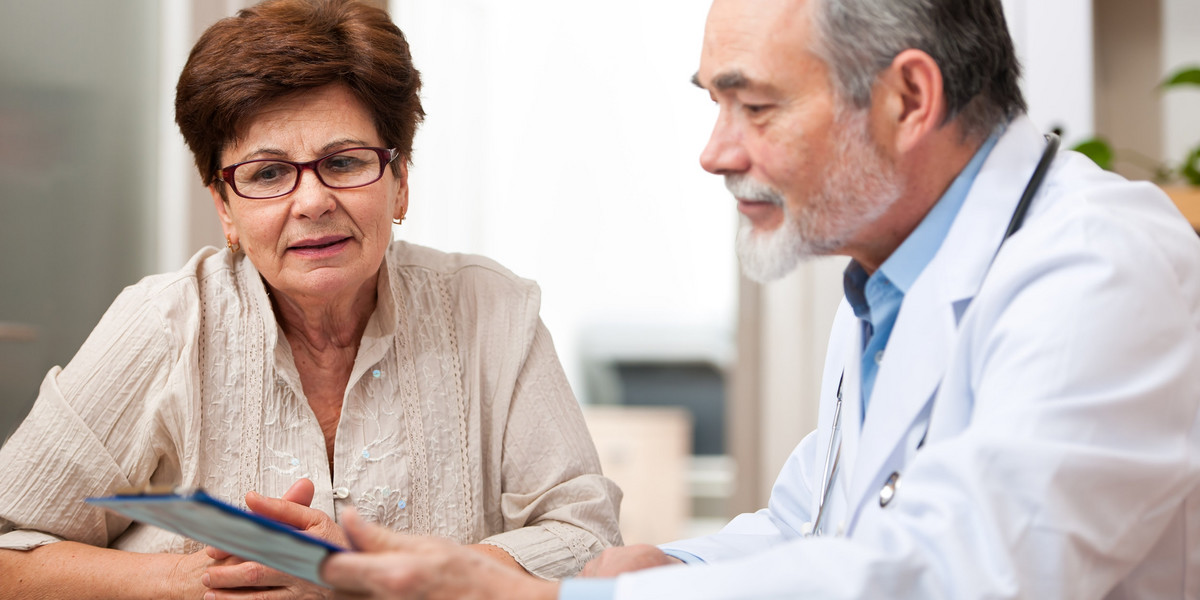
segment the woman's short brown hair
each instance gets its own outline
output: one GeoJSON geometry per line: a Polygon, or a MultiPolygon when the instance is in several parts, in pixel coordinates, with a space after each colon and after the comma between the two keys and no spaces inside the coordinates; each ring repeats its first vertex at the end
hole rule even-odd
{"type": "MultiPolygon", "coordinates": [[[[205,186],[216,181],[221,150],[238,139],[239,129],[266,105],[289,94],[338,82],[345,84],[370,113],[385,146],[397,148],[406,161],[410,159],[414,134],[425,115],[419,99],[420,73],[414,68],[406,38],[385,11],[350,0],[269,0],[220,21],[208,28],[193,48],[176,87],[175,119],[192,153],[205,186]]],[[[399,162],[392,164],[398,175],[399,162]]]]}

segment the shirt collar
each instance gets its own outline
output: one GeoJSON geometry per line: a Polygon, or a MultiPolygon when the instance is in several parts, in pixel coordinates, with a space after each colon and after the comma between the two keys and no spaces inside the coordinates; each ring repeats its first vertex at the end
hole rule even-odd
{"type": "Polygon", "coordinates": [[[998,140],[1002,131],[997,131],[988,138],[917,227],[880,267],[880,271],[903,293],[907,293],[917,278],[936,253],[964,203],[970,189],[983,164],[998,140]]]}

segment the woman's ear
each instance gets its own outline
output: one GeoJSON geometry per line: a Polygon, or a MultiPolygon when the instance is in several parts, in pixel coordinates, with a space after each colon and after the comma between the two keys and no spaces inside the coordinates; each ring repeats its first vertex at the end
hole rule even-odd
{"type": "Polygon", "coordinates": [[[229,206],[227,201],[222,195],[219,187],[221,182],[215,182],[207,187],[216,207],[217,215],[226,238],[233,243],[238,242],[238,237],[235,224],[229,212],[229,206]]]}
{"type": "Polygon", "coordinates": [[[891,150],[898,154],[904,154],[920,144],[931,133],[942,125],[945,115],[945,105],[942,74],[935,60],[922,50],[909,49],[899,53],[877,79],[872,96],[873,112],[877,112],[880,118],[876,124],[889,134],[891,150]]]}
{"type": "Polygon", "coordinates": [[[398,181],[398,186],[396,194],[393,220],[398,222],[403,220],[407,212],[409,203],[409,191],[407,161],[401,156],[399,168],[400,172],[397,177],[398,181]]]}

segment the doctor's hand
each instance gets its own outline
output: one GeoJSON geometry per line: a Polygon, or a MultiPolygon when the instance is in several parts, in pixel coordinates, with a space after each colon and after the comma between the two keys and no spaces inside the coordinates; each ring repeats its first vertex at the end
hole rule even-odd
{"type": "MultiPolygon", "coordinates": [[[[209,557],[218,562],[206,570],[201,582],[209,588],[204,600],[218,600],[238,598],[273,599],[286,600],[331,598],[333,591],[254,562],[242,560],[216,548],[209,547],[206,551],[209,557]]],[[[344,547],[349,546],[343,530],[326,514],[310,507],[315,490],[312,481],[301,478],[288,489],[281,498],[271,498],[252,491],[246,495],[247,506],[254,513],[292,526],[308,534],[344,547]]]]}
{"type": "Polygon", "coordinates": [[[664,566],[685,564],[678,559],[665,554],[655,546],[647,544],[637,544],[629,546],[608,548],[595,558],[587,563],[580,573],[579,577],[615,577],[622,573],[664,566]]]}
{"type": "Polygon", "coordinates": [[[480,600],[485,599],[556,600],[559,585],[520,573],[481,553],[444,539],[403,535],[363,522],[352,509],[343,514],[343,524],[356,552],[332,553],[321,566],[321,577],[336,590],[338,599],[417,600],[480,600]]]}

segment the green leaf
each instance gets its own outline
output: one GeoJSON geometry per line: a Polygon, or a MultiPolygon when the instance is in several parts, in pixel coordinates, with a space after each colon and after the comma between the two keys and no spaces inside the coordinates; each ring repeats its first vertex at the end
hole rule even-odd
{"type": "Polygon", "coordinates": [[[1181,174],[1186,178],[1191,185],[1196,186],[1200,186],[1200,146],[1196,146],[1189,154],[1185,162],[1180,169],[1181,174]]]}
{"type": "Polygon", "coordinates": [[[1092,160],[1103,169],[1107,170],[1111,170],[1114,157],[1114,152],[1109,143],[1103,139],[1098,137],[1086,140],[1076,145],[1072,149],[1083,154],[1092,160]]]}
{"type": "Polygon", "coordinates": [[[1200,86],[1200,67],[1188,67],[1175,72],[1162,82],[1161,87],[1167,89],[1183,85],[1193,85],[1200,86]]]}

